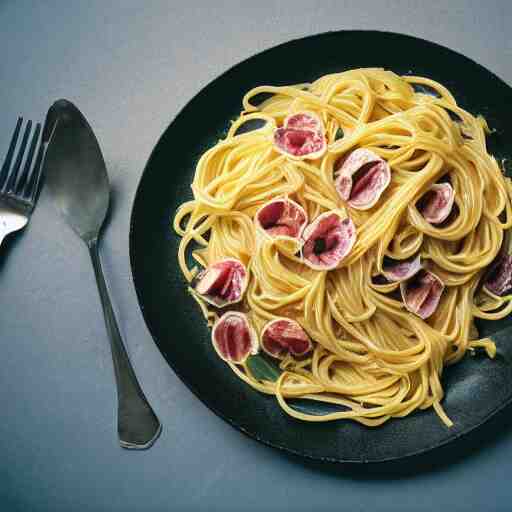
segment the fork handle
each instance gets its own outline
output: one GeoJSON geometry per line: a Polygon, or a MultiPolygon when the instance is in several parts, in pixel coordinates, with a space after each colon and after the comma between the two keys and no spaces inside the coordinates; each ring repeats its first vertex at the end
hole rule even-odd
{"type": "Polygon", "coordinates": [[[89,250],[101,300],[107,330],[109,337],[117,387],[118,407],[118,433],[120,445],[124,448],[131,449],[145,449],[150,447],[158,437],[161,431],[161,424],[146,399],[140,387],[124,346],[111,303],[102,268],[98,250],[98,239],[95,238],[88,243],[89,250]]]}

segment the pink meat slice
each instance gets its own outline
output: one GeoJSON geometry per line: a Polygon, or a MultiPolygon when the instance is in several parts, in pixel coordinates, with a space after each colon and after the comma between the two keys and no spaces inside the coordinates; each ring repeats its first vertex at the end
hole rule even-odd
{"type": "Polygon", "coordinates": [[[230,268],[224,283],[218,295],[225,300],[229,300],[236,297],[238,289],[237,288],[236,276],[238,273],[234,264],[230,268]]]}
{"type": "Polygon", "coordinates": [[[322,215],[312,224],[305,231],[304,236],[303,257],[311,264],[320,268],[330,269],[336,267],[350,251],[355,241],[356,235],[356,230],[355,226],[350,218],[341,219],[339,215],[330,212],[322,215]]]}
{"type": "Polygon", "coordinates": [[[313,347],[309,337],[299,324],[295,321],[287,319],[278,319],[267,324],[262,334],[262,346],[266,352],[276,357],[282,357],[289,353],[296,356],[300,356],[305,354],[313,347]]]}
{"type": "Polygon", "coordinates": [[[318,152],[322,150],[325,144],[325,139],[321,133],[314,131],[302,129],[294,129],[281,127],[276,130],[274,134],[274,143],[283,151],[291,155],[299,157],[318,152]]]}
{"type": "Polygon", "coordinates": [[[437,183],[432,185],[429,189],[418,202],[418,209],[428,223],[438,224],[444,221],[449,215],[452,209],[454,202],[454,191],[450,183],[437,183]]]}
{"type": "Polygon", "coordinates": [[[244,361],[247,356],[251,353],[252,347],[252,342],[251,333],[246,319],[240,314],[238,315],[227,313],[220,319],[215,327],[213,341],[223,358],[232,362],[237,363],[244,361]]]}
{"type": "Polygon", "coordinates": [[[434,313],[439,303],[442,293],[444,289],[444,285],[440,279],[434,273],[424,270],[422,270],[409,280],[401,283],[402,298],[407,309],[417,315],[422,319],[426,319],[434,313]]]}
{"type": "Polygon", "coordinates": [[[352,206],[363,206],[369,204],[378,193],[385,189],[387,177],[386,172],[387,164],[384,162],[377,162],[373,163],[367,164],[357,171],[354,177],[354,183],[351,191],[349,200],[352,206]]]}
{"type": "Polygon", "coordinates": [[[214,294],[221,291],[227,282],[232,270],[232,265],[227,262],[221,262],[209,267],[199,274],[198,278],[198,282],[196,287],[196,291],[201,294],[207,294],[209,293],[214,294]]]}
{"type": "Polygon", "coordinates": [[[282,127],[276,129],[274,133],[274,143],[279,150],[284,153],[299,158],[306,158],[309,156],[316,158],[320,156],[326,148],[327,144],[323,131],[323,127],[321,119],[314,113],[305,111],[297,113],[289,116],[285,119],[282,127]]]}
{"type": "Polygon", "coordinates": [[[391,175],[387,162],[371,151],[363,148],[360,148],[355,150],[339,162],[336,174],[335,186],[341,198],[349,203],[349,205],[357,209],[367,209],[374,205],[378,200],[382,193],[390,183],[391,175]]]}
{"type": "Polygon", "coordinates": [[[301,112],[290,116],[285,120],[284,127],[292,129],[306,129],[312,131],[321,131],[321,121],[317,116],[310,113],[305,112],[301,112]]]}
{"type": "Polygon", "coordinates": [[[485,282],[485,287],[495,295],[502,296],[508,293],[512,290],[512,255],[502,254],[495,262],[485,282]]]}
{"type": "Polygon", "coordinates": [[[420,254],[404,260],[392,260],[390,259],[383,264],[382,274],[390,281],[395,282],[400,282],[410,278],[416,274],[421,269],[421,265],[420,254]]]}
{"type": "Polygon", "coordinates": [[[223,302],[232,302],[240,299],[242,292],[243,284],[246,274],[244,266],[239,261],[232,259],[217,262],[204,270],[198,275],[195,289],[199,294],[216,298],[223,302]]]}
{"type": "Polygon", "coordinates": [[[258,212],[258,221],[263,229],[271,235],[284,235],[296,238],[300,235],[306,221],[306,216],[304,211],[292,202],[285,200],[277,200],[269,203],[258,212]]]}

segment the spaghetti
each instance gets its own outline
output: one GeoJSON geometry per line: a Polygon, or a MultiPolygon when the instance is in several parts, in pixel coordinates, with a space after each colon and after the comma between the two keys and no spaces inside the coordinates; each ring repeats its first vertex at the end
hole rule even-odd
{"type": "MultiPolygon", "coordinates": [[[[444,86],[427,78],[397,75],[387,70],[370,68],[326,75],[310,84],[277,87],[260,85],[243,97],[243,111],[232,124],[226,136],[199,158],[192,186],[194,199],[181,205],[174,220],[174,229],[181,237],[178,260],[186,281],[193,282],[199,268],[189,266],[189,255],[204,268],[225,259],[237,259],[247,268],[248,282],[244,297],[234,308],[245,313],[258,336],[270,321],[285,317],[298,323],[312,340],[312,349],[305,355],[285,354],[279,361],[281,373],[277,381],[258,379],[246,363],[228,363],[237,376],[255,389],[276,396],[279,405],[292,417],[308,421],[350,419],[374,427],[393,417],[404,417],[416,410],[433,407],[446,426],[452,423],[441,407],[443,392],[441,377],[444,366],[458,362],[467,351],[482,346],[492,358],[496,352],[493,340],[479,337],[473,319],[500,319],[512,311],[512,295],[497,296],[481,285],[487,270],[499,254],[506,230],[512,226],[512,184],[486,149],[486,121],[463,110],[444,86]],[[255,215],[264,204],[276,199],[288,201],[306,214],[310,224],[329,211],[352,220],[358,236],[334,269],[324,269],[305,264],[301,238],[262,235],[255,224],[255,215]],[[372,195],[370,207],[357,207],[357,202],[341,198],[336,183],[349,154],[364,147],[383,172],[385,188],[372,195]],[[413,262],[416,273],[419,256],[425,283],[442,283],[435,307],[413,309],[406,300],[415,290],[386,269],[389,262],[413,262]],[[311,130],[312,158],[287,154],[284,129],[291,130],[289,117],[302,112],[319,121],[311,130]],[[453,196],[450,216],[436,216],[437,206],[430,204],[431,221],[420,203],[435,186],[453,196]],[[333,404],[335,411],[321,416],[296,410],[289,400],[296,397],[333,404]],[[245,123],[257,121],[264,126],[246,132],[245,123]],[[267,98],[257,104],[260,95],[267,98]],[[281,137],[276,147],[276,133],[281,137]]],[[[223,313],[192,290],[210,326],[223,313]]],[[[344,174],[357,178],[356,172],[350,169],[344,174]]],[[[408,267],[403,275],[414,280],[408,267]]],[[[367,180],[380,178],[376,170],[367,180]]],[[[429,300],[426,294],[413,300],[429,300]]]]}

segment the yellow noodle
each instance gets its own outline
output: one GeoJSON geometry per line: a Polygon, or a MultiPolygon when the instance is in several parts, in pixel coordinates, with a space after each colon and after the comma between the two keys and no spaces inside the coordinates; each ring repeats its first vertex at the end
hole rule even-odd
{"type": "MultiPolygon", "coordinates": [[[[296,359],[289,355],[279,363],[282,373],[277,382],[259,381],[246,365],[228,364],[238,377],[257,390],[275,396],[285,412],[298,419],[312,422],[348,419],[376,427],[391,418],[401,418],[419,409],[433,408],[448,427],[453,424],[441,405],[444,393],[441,384],[443,366],[459,361],[466,352],[482,346],[491,358],[497,353],[493,340],[479,337],[474,318],[499,319],[512,312],[512,295],[497,297],[479,285],[487,267],[497,257],[506,231],[512,226],[512,185],[492,156],[487,153],[485,135],[490,132],[484,119],[461,109],[448,89],[427,77],[399,76],[383,69],[367,68],[326,75],[311,84],[255,87],[244,96],[242,114],[231,124],[226,137],[203,154],[197,165],[192,185],[193,197],[178,209],[173,225],[181,240],[177,259],[186,280],[191,282],[198,268],[189,266],[190,257],[204,267],[224,257],[236,257],[248,267],[250,280],[243,306],[258,333],[268,321],[282,315],[297,320],[314,340],[314,351],[306,358],[296,359]],[[302,264],[295,245],[278,240],[257,240],[253,220],[258,207],[276,197],[289,197],[303,206],[311,221],[328,210],[345,210],[357,227],[357,242],[339,269],[317,272],[302,264]],[[334,169],[339,158],[358,147],[368,148],[387,160],[392,170],[392,181],[375,206],[367,211],[354,210],[340,199],[334,187],[334,169]],[[417,254],[447,284],[438,309],[426,322],[407,311],[399,297],[397,283],[377,284],[371,280],[382,271],[383,258],[405,259],[417,254]],[[273,150],[272,133],[287,115],[303,110],[313,111],[323,120],[329,150],[318,160],[293,161],[273,150]],[[447,225],[429,225],[414,205],[433,183],[446,176],[450,177],[459,214],[447,225]],[[290,397],[330,403],[334,412],[324,415],[309,414],[295,409],[290,397]],[[238,130],[247,120],[263,122],[262,128],[240,134],[238,130]],[[257,106],[256,97],[263,92],[268,98],[257,106]],[[423,92],[413,84],[432,89],[434,95],[423,92]]],[[[209,325],[218,316],[192,291],[209,325]]]]}

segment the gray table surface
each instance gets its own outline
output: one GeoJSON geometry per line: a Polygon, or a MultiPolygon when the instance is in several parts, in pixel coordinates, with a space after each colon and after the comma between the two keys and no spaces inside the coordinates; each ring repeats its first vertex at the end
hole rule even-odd
{"type": "Polygon", "coordinates": [[[0,155],[4,153],[17,115],[42,119],[50,103],[61,96],[73,100],[88,117],[100,141],[113,185],[113,213],[101,247],[102,258],[128,349],[144,389],[164,425],[163,434],[151,450],[137,453],[121,450],[116,441],[116,403],[110,355],[92,270],[85,248],[58,217],[45,190],[28,229],[3,245],[0,255],[0,328],[2,347],[0,378],[0,502],[2,511],[20,511],[301,510],[429,510],[511,510],[512,422],[507,411],[470,440],[409,461],[365,469],[306,463],[256,443],[225,424],[194,397],[169,368],[152,341],[138,308],[129,265],[128,240],[130,209],[142,169],[158,137],[182,106],[203,86],[227,68],[254,53],[290,39],[324,31],[342,29],[377,29],[405,32],[441,43],[472,57],[512,84],[512,3],[506,1],[472,2],[407,1],[249,2],[36,1],[0,0],[0,43],[3,58],[0,67],[0,155]]]}

